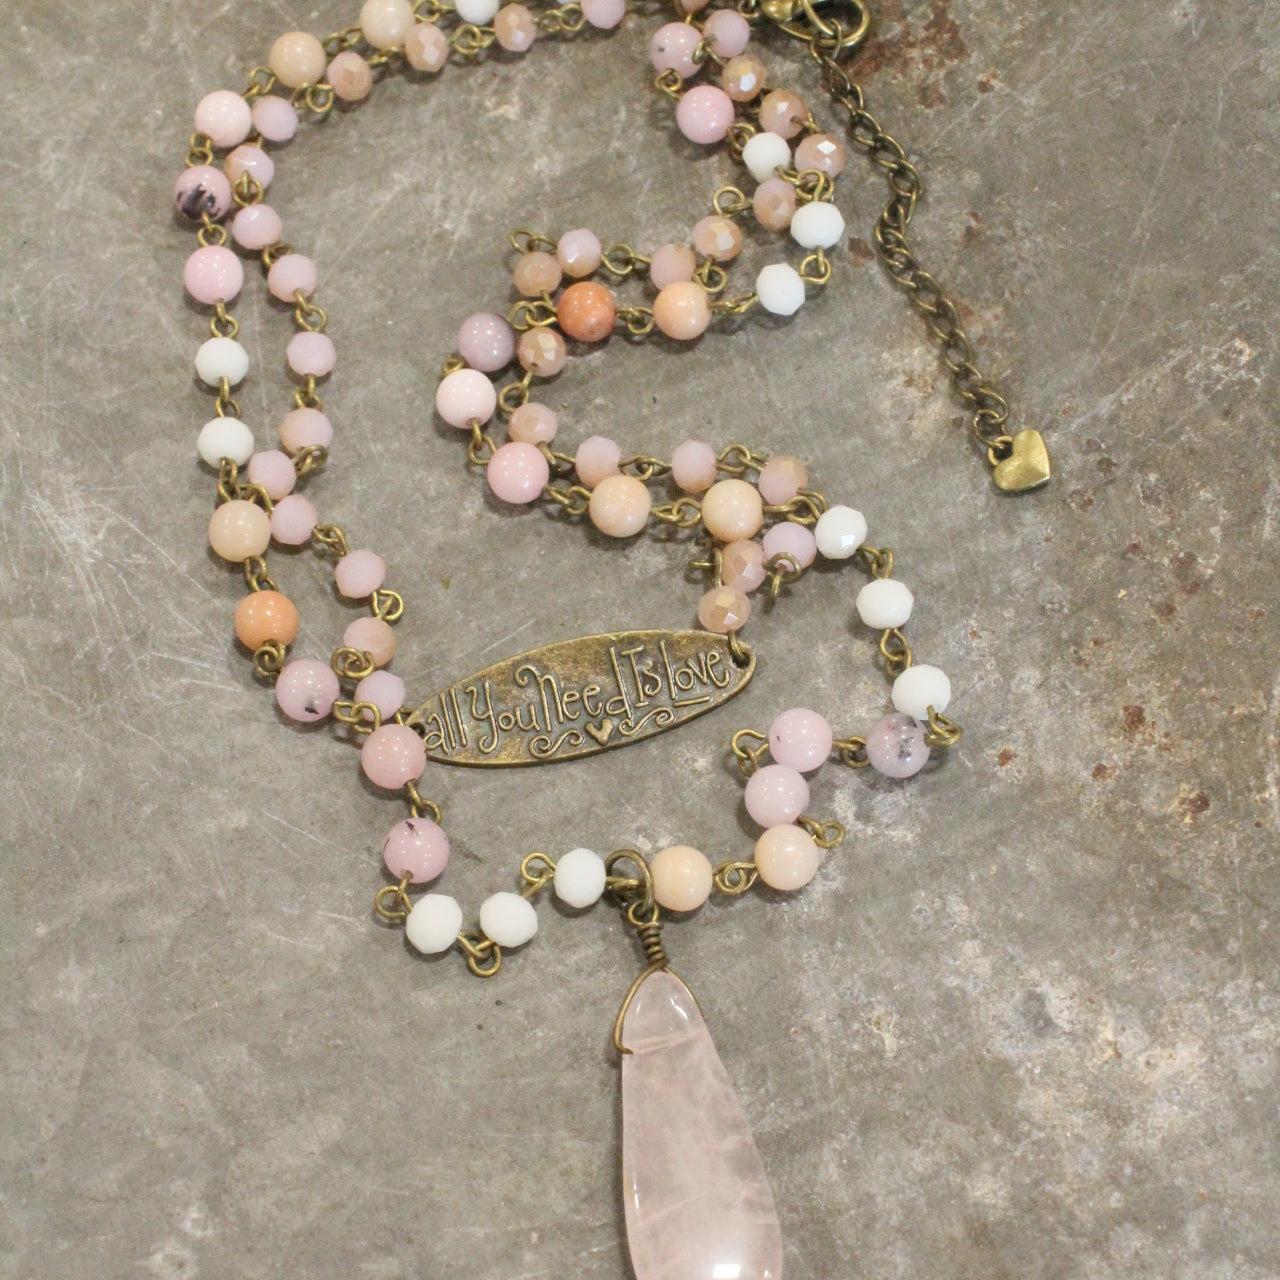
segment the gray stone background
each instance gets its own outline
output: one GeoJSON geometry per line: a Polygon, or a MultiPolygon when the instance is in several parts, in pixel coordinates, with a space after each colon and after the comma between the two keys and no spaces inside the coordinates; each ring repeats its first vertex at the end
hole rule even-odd
{"type": "MultiPolygon", "coordinates": [[[[1275,902],[1280,790],[1275,357],[1280,3],[1132,0],[1073,6],[1000,0],[886,0],[858,69],[873,108],[919,162],[930,188],[916,232],[926,262],[963,297],[982,359],[1048,441],[1058,469],[1050,489],[1015,501],[994,494],[919,323],[865,250],[884,184],[856,162],[839,188],[851,235],[828,290],[789,324],[752,321],[679,352],[619,341],[573,365],[552,390],[569,444],[594,429],[660,454],[689,434],[803,454],[827,493],[862,507],[917,595],[916,652],[950,671],[966,740],[945,764],[904,787],[828,767],[812,806],[847,823],[850,839],[803,894],[720,902],[668,931],[674,962],[699,996],[759,1141],[783,1218],[790,1280],[860,1277],[1279,1277],[1275,902]]],[[[193,455],[211,401],[190,376],[205,321],[180,290],[190,235],[167,216],[194,101],[211,87],[238,87],[280,30],[347,25],[356,3],[6,0],[0,60],[0,216],[5,286],[0,318],[0,712],[1,728],[0,1277],[327,1277],[617,1280],[628,1275],[619,1204],[618,1080],[608,1029],[640,957],[610,910],[573,920],[544,905],[539,938],[484,984],[455,958],[423,963],[370,918],[382,835],[401,807],[363,785],[349,744],[283,724],[230,637],[240,584],[203,543],[214,486],[193,455]]],[[[506,302],[508,229],[582,226],[645,246],[684,235],[732,164],[682,143],[645,67],[646,13],[612,38],[548,44],[420,84],[396,78],[286,149],[272,195],[292,242],[317,257],[340,365],[325,396],[337,429],[333,461],[313,487],[324,514],[385,553],[408,604],[397,667],[420,696],[506,653],[589,630],[690,623],[697,594],[678,547],[644,539],[619,551],[575,527],[494,507],[430,412],[435,372],[463,315],[506,302]]],[[[798,702],[855,731],[883,712],[887,691],[852,611],[853,569],[810,575],[775,613],[752,621],[760,674],[731,708],[631,750],[534,773],[432,772],[455,852],[443,885],[473,910],[529,850],[691,842],[721,857],[750,848],[727,736],[798,702]]],[[[237,310],[255,366],[240,401],[265,446],[290,394],[281,353],[291,328],[252,276],[237,310]]],[[[275,555],[276,575],[305,611],[300,651],[326,653],[347,617],[318,558],[275,555]]],[[[797,48],[770,43],[769,65],[831,121],[797,48]]]]}

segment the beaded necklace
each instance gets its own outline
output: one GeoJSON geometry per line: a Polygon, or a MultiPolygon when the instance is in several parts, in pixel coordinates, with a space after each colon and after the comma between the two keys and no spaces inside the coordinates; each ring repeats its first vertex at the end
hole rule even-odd
{"type": "Polygon", "coordinates": [[[498,0],[366,0],[356,25],[321,39],[300,31],[281,35],[242,93],[219,89],[202,98],[173,202],[200,239],[183,272],[187,294],[212,310],[211,335],[196,352],[197,377],[216,394],[215,415],[198,433],[197,453],[217,474],[217,505],[207,532],[215,554],[242,568],[248,590],[235,609],[234,631],[286,717],[303,725],[331,719],[359,749],[365,777],[409,805],[382,844],[388,881],[374,893],[374,914],[427,956],[457,949],[473,974],[490,978],[539,928],[533,901],[549,890],[564,906],[581,911],[608,897],[638,936],[646,961],[618,1010],[612,1041],[622,1060],[624,1194],[629,1248],[637,1280],[778,1280],[783,1246],[771,1190],[746,1120],[692,994],[671,969],[661,934],[665,920],[697,911],[713,894],[800,890],[846,834],[841,824],[809,815],[809,776],[826,762],[907,780],[961,740],[946,674],[915,659],[904,632],[915,601],[857,509],[828,502],[799,458],[687,439],[667,459],[632,453],[598,434],[559,449],[561,421],[542,393],[574,354],[624,334],[692,343],[712,325],[761,312],[788,318],[828,283],[846,225],[832,198],[849,150],[790,88],[772,88],[751,40],[769,29],[804,42],[834,106],[847,115],[847,140],[886,175],[891,194],[875,228],[880,259],[927,320],[999,490],[1023,492],[1049,480],[1048,455],[1036,431],[1007,432],[1009,405],[977,368],[956,306],[917,262],[905,235],[923,185],[902,147],[881,129],[842,65],[866,37],[871,15],[861,0],[749,0],[708,11],[708,0],[677,0],[678,20],[660,24],[648,44],[657,90],[674,100],[677,129],[695,145],[725,145],[757,185],[720,187],[686,243],[605,246],[585,227],[550,236],[524,229],[512,233],[514,305],[469,316],[441,369],[434,405],[500,502],[535,507],[619,541],[660,529],[693,553],[688,568],[708,582],[696,608],[700,630],[635,630],[559,641],[491,665],[414,707],[390,664],[405,601],[385,583],[387,562],[327,522],[300,489],[326,465],[334,432],[317,389],[336,363],[313,261],[284,242],[281,217],[264,199],[275,173],[269,148],[290,142],[301,121],[365,99],[379,78],[398,71],[423,80],[494,49],[521,55],[541,36],[610,31],[625,18],[624,0],[576,0],[539,11],[498,0]],[[890,682],[891,712],[861,733],[836,734],[823,714],[800,706],[780,712],[764,732],[741,728],[728,744],[745,780],[745,809],[763,830],[750,855],[714,861],[688,845],[666,846],[648,861],[634,849],[525,855],[513,891],[491,894],[468,929],[459,903],[433,888],[450,858],[440,807],[420,789],[429,764],[534,765],[596,754],[672,729],[737,695],[754,674],[756,654],[741,636],[754,605],[791,592],[818,558],[853,564],[867,576],[854,601],[890,682]],[[232,394],[250,370],[229,305],[244,288],[243,256],[260,261],[270,296],[292,305],[295,330],[285,356],[298,385],[275,448],[259,450],[232,394]],[[331,560],[338,593],[368,605],[327,659],[290,656],[300,618],[267,569],[271,542],[291,548],[311,544],[331,560]],[[745,294],[728,287],[750,223],[788,235],[800,259],[766,264],[745,294]],[[624,300],[646,280],[652,299],[624,300]]]}

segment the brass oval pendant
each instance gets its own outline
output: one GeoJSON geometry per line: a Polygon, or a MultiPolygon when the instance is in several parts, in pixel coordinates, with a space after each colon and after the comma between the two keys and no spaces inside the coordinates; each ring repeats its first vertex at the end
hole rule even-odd
{"type": "Polygon", "coordinates": [[[448,688],[415,710],[406,722],[423,733],[428,757],[440,763],[475,766],[518,766],[573,759],[636,742],[675,727],[724,703],[743,689],[755,671],[754,651],[738,642],[747,660],[736,662],[728,638],[703,631],[638,630],[575,638],[550,644],[498,662],[448,688]]]}

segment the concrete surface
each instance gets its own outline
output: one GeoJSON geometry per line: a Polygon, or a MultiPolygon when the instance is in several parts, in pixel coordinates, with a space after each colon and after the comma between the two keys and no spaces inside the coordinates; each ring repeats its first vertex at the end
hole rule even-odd
{"type": "MultiPolygon", "coordinates": [[[[1280,3],[1118,0],[1083,6],[992,0],[887,0],[861,67],[872,106],[919,160],[930,189],[917,232],[927,263],[966,300],[983,357],[1057,460],[1052,488],[1017,502],[993,494],[917,320],[863,251],[884,187],[854,164],[839,196],[855,236],[826,294],[790,324],[750,322],[679,354],[618,343],[572,368],[554,388],[570,442],[594,428],[660,453],[691,432],[804,454],[823,488],[864,508],[917,594],[916,649],[951,672],[966,739],[949,763],[905,788],[827,769],[812,808],[848,822],[851,838],[803,895],[724,902],[668,931],[674,961],[699,996],[759,1140],[785,1224],[788,1278],[1278,1277],[1276,839],[1280,808],[1275,361],[1280,3]]],[[[542,935],[487,985],[450,960],[422,963],[370,919],[381,838],[400,806],[362,787],[350,745],[283,725],[230,638],[238,581],[203,546],[213,489],[192,448],[211,404],[189,373],[205,320],[182,300],[179,272],[192,240],[166,212],[194,101],[208,88],[239,85],[279,30],[350,23],[356,3],[8,2],[1,65],[0,223],[6,284],[0,318],[0,679],[3,690],[0,1066],[0,1277],[620,1279],[628,1275],[618,1199],[617,1073],[607,1033],[639,957],[611,911],[574,921],[544,908],[542,935]]],[[[542,516],[495,511],[430,413],[435,371],[462,316],[505,299],[505,232],[582,225],[648,245],[685,232],[731,164],[682,145],[643,65],[650,14],[618,34],[379,90],[365,108],[306,131],[283,156],[274,196],[291,241],[317,256],[341,365],[326,394],[338,432],[331,468],[312,486],[325,514],[386,554],[408,603],[397,667],[420,696],[517,648],[611,626],[688,625],[697,596],[676,549],[651,540],[620,551],[542,516]]],[[[750,848],[727,735],[797,702],[828,709],[840,728],[866,727],[887,699],[851,610],[851,573],[812,575],[778,613],[752,624],[761,673],[733,707],[631,750],[545,772],[433,772],[456,853],[444,884],[473,910],[529,850],[687,841],[719,853],[750,848]]],[[[281,353],[290,328],[254,285],[237,308],[256,367],[240,401],[265,444],[288,398],[281,353]]],[[[305,608],[304,650],[326,652],[346,616],[313,556],[275,556],[278,577],[305,608]]],[[[820,105],[808,69],[774,44],[769,60],[820,105]]]]}

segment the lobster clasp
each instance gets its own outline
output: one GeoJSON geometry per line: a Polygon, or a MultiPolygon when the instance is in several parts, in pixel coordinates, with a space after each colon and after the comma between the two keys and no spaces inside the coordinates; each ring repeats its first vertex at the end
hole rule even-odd
{"type": "Polygon", "coordinates": [[[762,0],[760,10],[764,17],[789,35],[805,41],[830,54],[836,55],[850,53],[864,41],[870,29],[870,7],[861,0],[762,0]]]}

